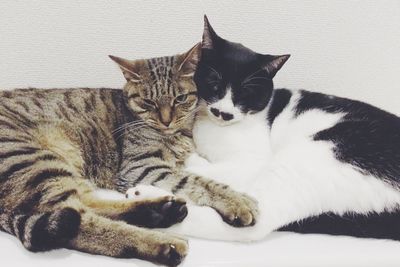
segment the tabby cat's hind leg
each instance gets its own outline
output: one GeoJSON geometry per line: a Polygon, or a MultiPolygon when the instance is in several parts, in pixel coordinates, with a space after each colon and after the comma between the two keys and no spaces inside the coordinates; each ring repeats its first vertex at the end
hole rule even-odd
{"type": "Polygon", "coordinates": [[[81,222],[78,233],[69,243],[67,247],[77,250],[93,254],[97,254],[120,258],[137,258],[171,266],[175,266],[179,264],[187,254],[188,248],[187,241],[178,237],[159,232],[130,225],[120,221],[115,221],[98,215],[91,212],[83,212],[81,215],[81,222]]]}
{"type": "Polygon", "coordinates": [[[121,221],[114,221],[98,215],[89,210],[80,208],[78,212],[77,208],[66,207],[53,212],[35,213],[30,215],[14,214],[0,214],[0,225],[1,229],[19,238],[25,248],[32,252],[47,251],[59,248],[69,248],[93,254],[97,254],[119,258],[137,258],[171,266],[176,266],[183,260],[187,253],[188,245],[184,239],[156,231],[150,230],[129,225],[121,221]]]}

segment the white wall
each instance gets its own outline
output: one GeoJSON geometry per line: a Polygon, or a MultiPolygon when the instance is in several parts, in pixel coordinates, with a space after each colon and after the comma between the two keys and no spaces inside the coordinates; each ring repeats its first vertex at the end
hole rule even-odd
{"type": "Polygon", "coordinates": [[[276,77],[277,85],[332,93],[364,100],[400,114],[400,1],[218,1],[92,1],[32,1],[0,0],[0,88],[27,87],[54,87],[91,86],[120,87],[124,80],[118,69],[108,58],[108,54],[132,58],[159,56],[182,52],[201,39],[203,14],[207,14],[216,31],[225,38],[242,43],[259,52],[272,53],[292,53],[292,58],[276,77]]]}

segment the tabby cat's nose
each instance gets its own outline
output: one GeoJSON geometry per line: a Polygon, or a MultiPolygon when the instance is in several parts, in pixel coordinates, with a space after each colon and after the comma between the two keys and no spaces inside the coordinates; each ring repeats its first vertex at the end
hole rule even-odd
{"type": "Polygon", "coordinates": [[[168,105],[161,105],[159,108],[159,118],[162,124],[166,126],[167,128],[170,125],[173,119],[173,112],[172,108],[168,105]]]}
{"type": "Polygon", "coordinates": [[[172,117],[171,119],[163,120],[161,121],[163,125],[167,126],[165,127],[169,127],[169,126],[172,120],[172,117]]]}

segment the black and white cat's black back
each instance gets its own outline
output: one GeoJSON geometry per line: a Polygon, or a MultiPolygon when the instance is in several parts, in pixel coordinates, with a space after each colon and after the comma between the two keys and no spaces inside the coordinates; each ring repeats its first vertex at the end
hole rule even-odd
{"type": "Polygon", "coordinates": [[[203,216],[197,216],[195,222],[189,217],[182,224],[175,227],[176,232],[216,239],[235,240],[252,240],[264,238],[269,232],[280,229],[309,233],[342,234],[365,237],[399,239],[400,235],[397,229],[400,219],[397,211],[400,201],[400,118],[363,102],[301,90],[274,89],[272,79],[289,57],[258,54],[243,46],[223,39],[216,34],[206,19],[203,40],[202,58],[195,74],[195,79],[200,96],[203,100],[203,115],[198,119],[194,129],[194,136],[198,153],[208,160],[194,156],[188,163],[188,169],[217,179],[251,195],[259,201],[260,217],[255,226],[240,231],[211,220],[216,217],[203,211],[203,216]],[[205,222],[210,225],[207,231],[203,228],[196,234],[196,229],[205,222]]]}

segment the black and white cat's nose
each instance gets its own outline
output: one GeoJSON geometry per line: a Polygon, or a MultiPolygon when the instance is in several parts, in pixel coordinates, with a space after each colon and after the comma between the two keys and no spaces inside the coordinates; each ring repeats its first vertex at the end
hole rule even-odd
{"type": "Polygon", "coordinates": [[[224,112],[221,112],[219,109],[215,108],[211,108],[210,110],[212,114],[216,117],[220,117],[221,115],[221,118],[225,121],[229,121],[233,119],[234,118],[233,114],[228,113],[224,112]]]}
{"type": "Polygon", "coordinates": [[[229,113],[221,112],[221,116],[224,121],[229,121],[233,119],[234,117],[233,115],[229,113]]]}
{"type": "Polygon", "coordinates": [[[220,111],[219,110],[215,108],[211,108],[210,110],[213,115],[217,117],[221,116],[220,115],[220,111]]]}

